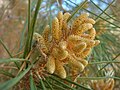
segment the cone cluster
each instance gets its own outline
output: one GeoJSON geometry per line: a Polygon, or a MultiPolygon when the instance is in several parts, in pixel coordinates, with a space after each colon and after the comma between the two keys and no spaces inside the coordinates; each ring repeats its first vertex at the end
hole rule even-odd
{"type": "Polygon", "coordinates": [[[54,18],[52,22],[52,26],[51,31],[49,25],[46,26],[41,36],[39,33],[34,33],[34,38],[38,43],[41,50],[47,57],[47,61],[46,66],[47,71],[51,74],[55,73],[57,75],[62,78],[66,78],[67,75],[66,74],[68,68],[77,70],[78,72],[82,72],[87,65],[88,65],[88,61],[84,59],[90,54],[92,48],[100,43],[100,41],[98,40],[94,40],[96,35],[96,32],[94,28],[93,29],[93,24],[95,24],[95,21],[87,16],[89,16],[89,14],[88,13],[84,13],[77,17],[71,24],[67,22],[68,18],[71,16],[70,13],[65,13],[59,12],[57,17],[54,18]],[[67,69],[64,67],[68,67],[67,69]]]}

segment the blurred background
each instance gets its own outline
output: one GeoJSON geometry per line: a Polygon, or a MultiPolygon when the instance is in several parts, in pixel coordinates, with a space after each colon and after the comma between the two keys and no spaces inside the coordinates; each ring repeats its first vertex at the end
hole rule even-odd
{"type": "MultiPolygon", "coordinates": [[[[0,37],[13,55],[20,51],[24,45],[24,36],[26,35],[27,29],[27,10],[28,0],[0,0],[0,37]]],[[[76,15],[82,12],[86,12],[90,13],[91,17],[95,19],[96,17],[97,21],[96,28],[102,29],[104,32],[103,28],[104,29],[111,31],[111,32],[119,37],[120,34],[119,31],[120,28],[115,26],[115,25],[119,26],[120,20],[119,14],[120,15],[119,9],[120,5],[120,0],[88,0],[88,2],[84,7],[84,9],[79,10],[76,15]],[[111,24],[109,23],[113,23],[116,25],[111,24]],[[103,12],[105,9],[105,13],[103,12]],[[99,18],[102,17],[103,19],[99,18]],[[97,16],[101,15],[100,16],[100,17],[97,16]],[[110,24],[109,26],[107,25],[110,24]],[[100,24],[102,25],[99,25],[100,24]],[[98,26],[100,27],[97,27],[98,26]]],[[[40,9],[35,30],[39,32],[41,32],[46,24],[50,24],[52,17],[54,17],[58,12],[59,11],[68,12],[72,13],[78,5],[79,5],[85,0],[43,0],[42,5],[40,9]]],[[[2,46],[0,44],[0,58],[4,58],[9,56],[8,55],[2,46]]],[[[31,11],[33,14],[34,12],[34,7],[37,0],[33,0],[31,6],[32,6],[31,11]]]]}
{"type": "MultiPolygon", "coordinates": [[[[82,9],[81,9],[75,14],[73,18],[84,12],[86,12],[90,14],[90,18],[91,17],[96,20],[96,24],[94,26],[97,32],[97,37],[95,37],[101,41],[101,44],[93,49],[93,52],[90,54],[94,56],[94,57],[87,58],[90,59],[100,61],[107,61],[116,60],[120,61],[120,56],[119,58],[120,52],[120,0],[88,0],[86,4],[84,5],[82,9]]],[[[23,52],[24,49],[27,32],[28,16],[28,0],[0,0],[0,37],[1,41],[5,44],[12,55],[14,56],[18,53],[23,52]]],[[[41,33],[46,25],[48,24],[51,25],[52,18],[60,11],[64,12],[68,12],[72,14],[76,9],[79,5],[81,5],[84,0],[43,0],[41,6],[40,10],[38,15],[36,24],[35,29],[36,32],[41,33]]],[[[120,77],[119,67],[120,67],[119,63],[115,63],[117,64],[111,64],[108,68],[107,67],[105,72],[108,72],[111,68],[112,66],[112,71],[108,73],[110,74],[108,75],[113,75],[120,77]]],[[[5,49],[4,49],[3,45],[0,44],[0,58],[9,58],[9,56],[5,49]]],[[[33,17],[37,0],[31,0],[31,17],[33,17]]],[[[116,89],[114,90],[119,90],[120,86],[119,87],[119,82],[116,81],[116,89]]],[[[104,65],[102,65],[98,67],[102,67],[104,65]]],[[[97,66],[93,66],[93,68],[95,67],[97,66]]]]}

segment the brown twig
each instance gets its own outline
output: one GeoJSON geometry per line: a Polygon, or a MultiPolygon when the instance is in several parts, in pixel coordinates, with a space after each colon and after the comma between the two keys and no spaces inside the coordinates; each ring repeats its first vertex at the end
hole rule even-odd
{"type": "MultiPolygon", "coordinates": [[[[22,71],[26,64],[26,62],[23,62],[23,63],[20,69],[17,74],[17,75],[22,71]]],[[[33,52],[33,48],[29,53],[27,57],[25,58],[27,61],[33,52]]]]}

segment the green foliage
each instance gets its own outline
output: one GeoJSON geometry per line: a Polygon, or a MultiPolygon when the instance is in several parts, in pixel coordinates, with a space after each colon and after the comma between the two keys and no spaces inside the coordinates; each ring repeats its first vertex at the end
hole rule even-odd
{"type": "Polygon", "coordinates": [[[25,58],[27,56],[31,49],[32,41],[34,30],[35,25],[37,17],[39,10],[39,8],[41,4],[42,0],[38,0],[37,5],[35,11],[34,17],[33,18],[31,22],[30,16],[31,18],[30,13],[31,12],[30,5],[30,0],[29,1],[29,7],[28,11],[29,9],[28,14],[28,34],[25,48],[24,52],[24,56],[23,57],[25,58]]]}
{"type": "Polygon", "coordinates": [[[27,72],[29,72],[29,71],[32,66],[31,64],[27,69],[22,72],[19,76],[17,76],[14,78],[5,82],[1,84],[0,85],[0,90],[8,90],[13,86],[17,84],[20,80],[20,79],[24,77],[27,72]]]}
{"type": "Polygon", "coordinates": [[[30,79],[30,89],[33,90],[37,90],[35,85],[32,73],[31,72],[30,79]]]}
{"type": "MultiPolygon", "coordinates": [[[[116,73],[118,73],[120,69],[119,68],[120,61],[116,60],[120,55],[120,44],[119,39],[120,39],[119,35],[115,34],[117,30],[119,33],[120,31],[120,24],[113,13],[109,12],[109,11],[116,1],[114,0],[111,2],[107,3],[106,2],[107,6],[104,10],[100,6],[93,1],[91,0],[90,1],[86,0],[79,5],[77,2],[77,5],[74,1],[70,0],[60,0],[62,1],[58,0],[53,1],[39,0],[36,1],[28,0],[28,14],[21,37],[20,50],[19,48],[20,52],[24,46],[23,42],[24,43],[25,43],[24,53],[20,56],[16,58],[13,57],[13,56],[7,47],[3,42],[1,38],[0,41],[1,44],[7,52],[10,57],[11,58],[0,59],[0,64],[8,64],[14,62],[17,68],[17,72],[19,71],[21,67],[20,66],[21,62],[24,62],[28,64],[28,65],[29,66],[22,70],[18,76],[15,74],[11,72],[4,70],[0,70],[0,74],[1,74],[7,77],[10,77],[11,79],[0,84],[0,90],[8,90],[12,88],[16,85],[19,85],[20,80],[24,77],[26,77],[27,72],[31,74],[28,76],[31,90],[38,90],[36,89],[45,90],[56,90],[56,89],[60,90],[64,90],[68,89],[73,90],[93,90],[90,86],[89,84],[91,80],[96,80],[107,79],[111,78],[116,80],[120,80],[120,76],[118,75],[117,77],[116,73]],[[67,11],[72,13],[71,17],[67,20],[69,21],[81,12],[86,12],[90,13],[91,17],[94,17],[96,21],[95,28],[99,30],[102,27],[106,29],[106,30],[107,31],[102,34],[97,36],[96,39],[100,40],[101,44],[93,49],[91,54],[87,59],[89,62],[89,64],[86,68],[86,70],[89,69],[89,71],[88,75],[79,77],[76,79],[81,81],[81,83],[73,81],[71,77],[69,77],[66,79],[62,79],[58,77],[55,75],[50,75],[46,76],[43,78],[40,76],[30,71],[32,67],[33,67],[40,61],[35,58],[32,60],[28,57],[30,53],[32,50],[32,42],[33,34],[35,30],[40,32],[44,29],[40,27],[44,27],[45,25],[41,23],[42,22],[46,24],[46,21],[50,26],[51,28],[52,17],[54,17],[59,10],[65,12],[67,11]],[[61,2],[62,3],[67,3],[66,7],[72,7],[70,8],[74,11],[68,10],[63,9],[61,2]],[[102,20],[107,23],[104,26],[103,24],[99,25],[96,23],[100,20],[102,20]],[[100,10],[102,12],[98,13],[97,13],[89,9],[93,8],[92,5],[94,6],[96,10],[100,10]],[[114,74],[109,73],[108,68],[112,68],[112,72],[114,72],[114,74]],[[39,82],[36,83],[36,78],[32,75],[35,74],[38,79],[39,82]],[[22,37],[25,33],[26,31],[27,33],[27,37],[25,36],[24,38],[22,37]],[[44,2],[46,5],[45,7],[41,7],[44,2]],[[85,6],[86,4],[90,5],[86,8],[85,6]],[[28,32],[26,29],[27,25],[28,27],[28,32]],[[73,84],[76,87],[72,87],[73,84]],[[116,66],[117,68],[119,70],[116,70],[116,66]],[[23,39],[26,38],[26,40],[23,39]],[[40,19],[40,23],[39,22],[40,19]]],[[[101,3],[105,3],[104,1],[100,0],[98,1],[101,3]]]]}

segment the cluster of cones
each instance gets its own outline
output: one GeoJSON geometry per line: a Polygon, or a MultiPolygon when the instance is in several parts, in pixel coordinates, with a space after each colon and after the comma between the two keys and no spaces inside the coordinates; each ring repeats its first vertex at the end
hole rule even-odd
{"type": "Polygon", "coordinates": [[[84,59],[90,54],[92,48],[100,43],[100,41],[98,40],[94,40],[96,35],[96,32],[94,28],[93,29],[93,24],[95,24],[95,21],[87,16],[89,16],[89,14],[88,13],[84,13],[79,16],[70,24],[70,22],[68,25],[68,21],[71,15],[69,13],[65,13],[59,12],[57,17],[54,18],[52,22],[52,24],[51,31],[49,25],[46,26],[41,36],[39,33],[34,33],[34,39],[37,41],[40,48],[40,50],[43,56],[45,56],[47,63],[46,62],[46,67],[47,71],[51,74],[55,73],[57,75],[62,78],[66,78],[67,74],[69,74],[69,72],[66,72],[70,70],[70,69],[74,69],[78,71],[78,72],[82,72],[87,65],[88,65],[88,61],[84,59]]]}

